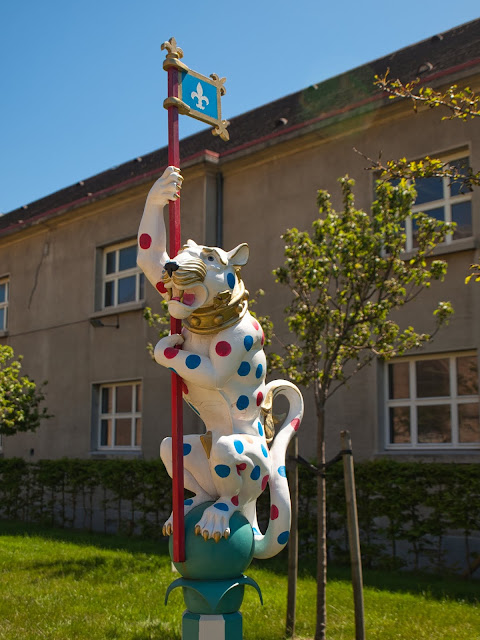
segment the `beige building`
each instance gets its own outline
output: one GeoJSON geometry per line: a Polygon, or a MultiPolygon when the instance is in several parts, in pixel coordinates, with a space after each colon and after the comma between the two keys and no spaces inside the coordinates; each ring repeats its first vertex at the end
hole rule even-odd
{"type": "MultiPolygon", "coordinates": [[[[136,235],[147,191],[168,163],[165,148],[67,188],[0,217],[0,339],[24,357],[24,370],[38,382],[48,380],[47,407],[54,416],[36,431],[2,439],[2,455],[37,460],[41,458],[127,456],[158,457],[160,440],[170,431],[169,373],[150,359],[145,346],[156,337],[143,318],[144,307],[160,308],[160,297],[136,267],[136,235]]],[[[270,314],[283,341],[291,340],[283,321],[283,311],[288,301],[288,292],[274,282],[272,270],[283,262],[283,244],[280,236],[287,227],[309,229],[317,214],[315,202],[317,188],[327,188],[338,203],[338,177],[347,173],[356,180],[357,205],[368,209],[372,201],[373,175],[364,169],[367,163],[353,148],[373,158],[440,156],[451,163],[467,157],[472,167],[480,168],[480,130],[477,122],[442,121],[440,112],[425,109],[414,115],[410,103],[388,100],[373,87],[374,74],[391,70],[391,76],[407,80],[420,76],[428,85],[441,86],[459,82],[478,88],[480,79],[480,19],[231,119],[229,143],[222,142],[207,130],[182,141],[181,150],[184,185],[182,193],[182,236],[229,249],[244,241],[250,245],[251,260],[242,273],[249,291],[266,290],[257,311],[270,314]]],[[[443,245],[441,254],[449,260],[448,279],[424,294],[403,311],[419,330],[429,330],[436,300],[451,300],[456,311],[452,322],[424,350],[387,366],[377,363],[353,379],[348,388],[332,398],[327,414],[329,455],[339,449],[339,430],[350,428],[357,457],[392,456],[467,461],[480,459],[478,356],[480,345],[480,288],[463,284],[470,263],[479,260],[480,226],[480,190],[465,194],[457,192],[446,179],[433,179],[419,187],[421,208],[438,217],[458,222],[457,232],[443,245]]],[[[300,452],[309,457],[314,452],[315,416],[311,390],[305,390],[306,414],[300,432],[300,452]]],[[[202,430],[196,415],[185,406],[185,433],[202,430]]]]}

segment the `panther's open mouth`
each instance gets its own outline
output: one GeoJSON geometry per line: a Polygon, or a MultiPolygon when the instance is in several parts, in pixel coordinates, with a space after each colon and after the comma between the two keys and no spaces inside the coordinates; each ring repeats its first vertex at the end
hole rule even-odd
{"type": "Polygon", "coordinates": [[[167,300],[169,312],[174,318],[183,319],[190,315],[204,304],[208,296],[208,292],[204,284],[198,283],[185,289],[180,289],[171,281],[165,284],[166,293],[165,296],[167,300]]]}

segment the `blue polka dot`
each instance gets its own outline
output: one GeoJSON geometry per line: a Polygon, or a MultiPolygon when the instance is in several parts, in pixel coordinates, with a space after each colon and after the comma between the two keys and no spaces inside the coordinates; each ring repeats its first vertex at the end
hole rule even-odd
{"type": "Polygon", "coordinates": [[[183,454],[184,456],[188,455],[191,451],[192,450],[192,446],[190,444],[186,443],[184,443],[183,446],[183,454]]]}
{"type": "Polygon", "coordinates": [[[253,337],[249,335],[246,335],[244,339],[244,345],[246,350],[249,352],[253,345],[253,337]]]}
{"type": "Polygon", "coordinates": [[[224,503],[217,503],[213,505],[215,508],[221,511],[228,511],[229,509],[228,505],[224,503]]]}
{"type": "Polygon", "coordinates": [[[235,440],[234,442],[234,446],[237,452],[240,454],[244,451],[244,447],[243,443],[239,440],[235,440]]]}
{"type": "Polygon", "coordinates": [[[259,364],[257,367],[256,372],[255,374],[257,379],[260,379],[262,375],[263,371],[263,367],[262,364],[259,364]]]}
{"type": "Polygon", "coordinates": [[[258,530],[254,527],[252,527],[252,528],[254,535],[260,535],[258,530]]]}
{"type": "Polygon", "coordinates": [[[279,544],[286,544],[289,538],[289,531],[283,531],[277,538],[277,540],[279,544]]]}
{"type": "Polygon", "coordinates": [[[245,362],[242,362],[237,372],[239,376],[246,376],[250,373],[251,367],[249,363],[244,361],[245,362]]]}
{"type": "Polygon", "coordinates": [[[230,272],[230,273],[227,274],[227,282],[230,288],[233,289],[235,286],[235,278],[234,274],[230,272]]]}
{"type": "Polygon", "coordinates": [[[262,452],[265,457],[268,457],[268,451],[264,445],[262,443],[261,448],[262,452]]]}
{"type": "Polygon", "coordinates": [[[258,431],[260,436],[263,436],[264,434],[263,428],[261,423],[259,421],[257,424],[258,431]]]}
{"type": "Polygon", "coordinates": [[[286,477],[286,468],[285,466],[281,466],[278,468],[278,472],[280,476],[285,477],[286,477]]]}
{"type": "Polygon", "coordinates": [[[188,369],[195,369],[200,365],[201,361],[201,357],[195,354],[192,354],[186,357],[185,363],[188,369]]]}
{"type": "Polygon", "coordinates": [[[250,475],[251,479],[256,480],[258,480],[260,476],[261,472],[260,468],[259,466],[255,466],[252,471],[250,475]]]}
{"type": "Polygon", "coordinates": [[[243,410],[247,408],[249,405],[249,399],[246,395],[241,395],[238,399],[236,405],[239,410],[243,410]]]}
{"type": "Polygon", "coordinates": [[[193,504],[193,499],[187,499],[184,501],[184,505],[188,506],[193,504]]]}
{"type": "Polygon", "coordinates": [[[215,471],[219,477],[225,478],[229,476],[231,470],[229,469],[231,468],[226,465],[221,465],[221,464],[215,466],[215,471]]]}

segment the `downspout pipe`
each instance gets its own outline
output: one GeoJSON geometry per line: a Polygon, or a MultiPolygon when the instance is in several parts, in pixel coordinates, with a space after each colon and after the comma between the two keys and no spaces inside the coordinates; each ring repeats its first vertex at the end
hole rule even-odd
{"type": "Polygon", "coordinates": [[[215,244],[218,248],[223,246],[223,204],[224,182],[223,174],[219,171],[216,175],[216,208],[215,227],[216,233],[215,244]]]}

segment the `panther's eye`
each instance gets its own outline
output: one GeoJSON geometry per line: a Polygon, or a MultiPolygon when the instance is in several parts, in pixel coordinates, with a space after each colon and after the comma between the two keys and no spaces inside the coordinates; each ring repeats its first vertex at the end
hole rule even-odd
{"type": "Polygon", "coordinates": [[[213,262],[215,260],[214,256],[210,255],[209,255],[207,259],[208,261],[213,262]]]}

